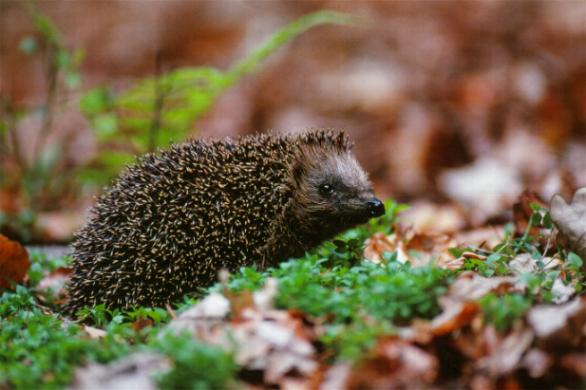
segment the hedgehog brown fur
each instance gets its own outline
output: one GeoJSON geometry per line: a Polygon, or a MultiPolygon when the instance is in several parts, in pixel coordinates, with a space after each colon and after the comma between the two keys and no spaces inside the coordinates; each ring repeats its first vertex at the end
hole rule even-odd
{"type": "Polygon", "coordinates": [[[125,171],[111,188],[97,201],[88,224],[77,233],[73,247],[73,275],[68,288],[71,297],[66,309],[72,313],[84,306],[94,306],[102,303],[109,308],[129,309],[136,306],[163,306],[214,282],[220,269],[236,270],[245,265],[269,266],[298,255],[340,232],[385,212],[382,203],[374,197],[369,180],[352,155],[347,137],[341,132],[319,130],[291,136],[263,135],[246,136],[236,141],[229,139],[218,141],[196,140],[173,146],[170,150],[140,158],[136,164],[125,171]]]}

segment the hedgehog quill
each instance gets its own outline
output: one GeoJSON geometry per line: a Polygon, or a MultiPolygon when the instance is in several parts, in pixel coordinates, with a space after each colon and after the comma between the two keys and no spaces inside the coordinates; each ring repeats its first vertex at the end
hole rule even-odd
{"type": "Polygon", "coordinates": [[[347,136],[341,132],[318,130],[290,136],[258,135],[214,141],[196,140],[173,146],[169,150],[144,156],[126,170],[96,203],[86,226],[77,233],[73,245],[73,275],[67,289],[71,298],[65,309],[72,313],[82,307],[103,304],[108,308],[130,309],[139,306],[160,306],[180,300],[182,296],[215,283],[219,269],[237,270],[241,266],[256,265],[263,268],[300,255],[324,241],[349,228],[384,214],[384,204],[375,197],[367,176],[354,157],[347,136]]]}

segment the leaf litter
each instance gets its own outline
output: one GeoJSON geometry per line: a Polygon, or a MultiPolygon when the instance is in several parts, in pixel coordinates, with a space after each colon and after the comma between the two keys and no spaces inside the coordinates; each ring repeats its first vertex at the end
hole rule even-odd
{"type": "MultiPolygon", "coordinates": [[[[297,309],[278,308],[276,300],[279,289],[277,279],[267,278],[260,290],[235,292],[228,288],[228,278],[224,274],[222,290],[212,293],[171,321],[158,335],[187,333],[196,339],[230,352],[239,368],[237,378],[240,384],[255,388],[277,387],[285,389],[313,388],[334,389],[421,388],[460,384],[475,389],[523,388],[533,386],[558,386],[570,388],[586,379],[583,352],[586,348],[586,296],[580,294],[580,281],[570,281],[566,276],[575,275],[580,269],[569,267],[556,251],[556,228],[544,219],[545,204],[528,193],[519,196],[512,227],[484,227],[463,231],[428,231],[413,224],[396,225],[393,234],[375,233],[365,241],[364,258],[381,266],[390,260],[410,264],[415,267],[428,265],[455,270],[457,276],[445,293],[438,298],[440,313],[429,319],[415,319],[378,336],[367,351],[354,360],[334,359],[320,338],[326,333],[328,319],[311,316],[297,309]],[[536,285],[528,275],[542,275],[541,284],[536,285]],[[530,248],[539,249],[540,253],[526,253],[530,248]],[[519,305],[515,311],[510,309],[516,301],[519,305]],[[499,270],[499,261],[506,266],[499,270]],[[462,242],[470,245],[461,249],[462,242]]],[[[168,358],[162,355],[144,355],[138,352],[108,366],[93,364],[78,371],[78,388],[90,388],[92,378],[110,378],[112,384],[117,376],[122,375],[120,383],[141,383],[147,388],[155,385],[139,382],[169,366],[168,358]],[[121,367],[133,366],[135,378],[129,379],[121,367]]],[[[557,216],[552,218],[561,234],[574,224],[576,209],[571,209],[569,222],[557,216]]],[[[579,193],[570,206],[581,210],[579,193]]],[[[444,213],[450,220],[456,214],[444,213]]]]}

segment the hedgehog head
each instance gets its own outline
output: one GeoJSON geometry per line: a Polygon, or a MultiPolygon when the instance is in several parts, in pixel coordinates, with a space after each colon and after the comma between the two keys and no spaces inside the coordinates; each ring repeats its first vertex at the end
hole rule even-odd
{"type": "Polygon", "coordinates": [[[307,231],[313,230],[319,233],[320,238],[332,236],[346,229],[384,214],[384,207],[382,202],[374,196],[372,186],[366,174],[360,166],[351,151],[351,145],[343,132],[318,131],[299,136],[298,148],[292,174],[294,185],[294,211],[297,220],[302,222],[307,231]]]}

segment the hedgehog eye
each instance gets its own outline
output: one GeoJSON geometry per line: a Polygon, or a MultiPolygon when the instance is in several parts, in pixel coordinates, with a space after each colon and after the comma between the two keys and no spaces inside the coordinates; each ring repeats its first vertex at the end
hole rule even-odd
{"type": "Polygon", "coordinates": [[[320,185],[318,190],[320,195],[324,197],[329,197],[333,194],[334,190],[332,186],[329,184],[324,184],[320,185]]]}

